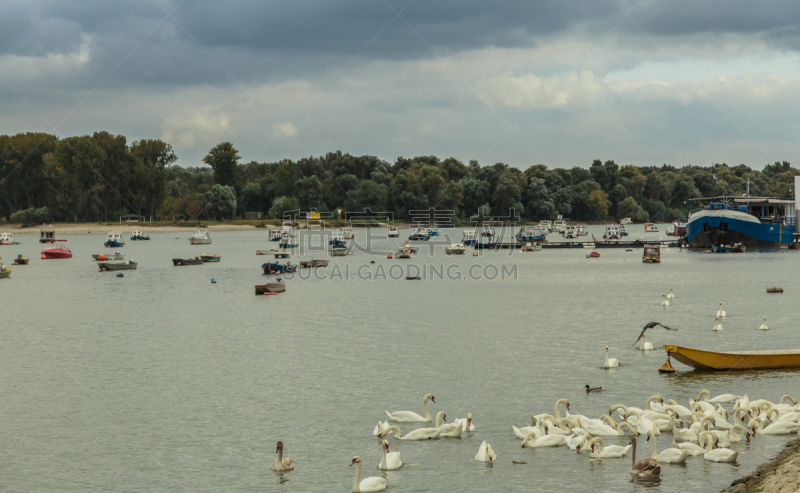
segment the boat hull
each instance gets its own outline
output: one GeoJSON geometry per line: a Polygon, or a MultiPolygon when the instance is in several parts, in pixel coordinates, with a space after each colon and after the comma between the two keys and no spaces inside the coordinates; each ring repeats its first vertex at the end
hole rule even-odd
{"type": "Polygon", "coordinates": [[[124,246],[125,242],[113,241],[115,240],[105,241],[104,246],[107,248],[118,248],[124,246]]]}
{"type": "Polygon", "coordinates": [[[545,235],[541,234],[543,235],[518,235],[515,237],[517,241],[541,241],[545,239],[545,235]]]}
{"type": "Polygon", "coordinates": [[[137,236],[135,237],[131,237],[131,241],[145,241],[150,240],[150,237],[148,236],[137,236]]]}
{"type": "Polygon", "coordinates": [[[778,224],[762,223],[752,215],[741,212],[729,210],[717,210],[713,211],[701,211],[692,215],[686,226],[686,236],[690,247],[709,248],[721,245],[730,245],[740,242],[743,246],[753,248],[776,247],[793,242],[794,227],[778,224]]]}
{"type": "Polygon", "coordinates": [[[295,272],[296,266],[292,265],[276,264],[278,263],[267,262],[261,266],[265,274],[271,274],[290,273],[295,272]]]}
{"type": "Polygon", "coordinates": [[[686,365],[699,370],[758,370],[767,369],[800,368],[800,349],[790,350],[726,352],[716,352],[678,346],[664,345],[665,350],[669,356],[686,365]]]}
{"type": "Polygon", "coordinates": [[[0,279],[10,278],[11,270],[3,270],[5,271],[0,271],[0,279]]]}
{"type": "Polygon", "coordinates": [[[97,261],[102,259],[98,258],[102,255],[103,256],[105,261],[122,260],[124,259],[124,254],[92,254],[92,256],[93,260],[97,261]]]}
{"type": "Polygon", "coordinates": [[[13,260],[13,264],[18,265],[28,265],[29,259],[27,258],[16,258],[14,259],[13,260]]]}
{"type": "Polygon", "coordinates": [[[138,265],[136,262],[131,263],[127,262],[123,263],[113,263],[99,262],[98,265],[101,271],[108,271],[131,270],[135,270],[138,265]]]}
{"type": "Polygon", "coordinates": [[[280,293],[285,291],[285,283],[281,282],[282,283],[269,283],[262,285],[255,285],[255,295],[262,295],[268,292],[276,293],[280,293]]]}
{"type": "Polygon", "coordinates": [[[209,255],[201,255],[201,257],[202,261],[206,263],[211,262],[220,262],[221,258],[221,256],[209,255]]]}
{"type": "Polygon", "coordinates": [[[204,259],[200,258],[196,258],[198,259],[172,259],[174,267],[175,266],[200,265],[202,265],[204,259]]]}
{"type": "Polygon", "coordinates": [[[202,238],[190,238],[189,241],[192,244],[198,245],[207,244],[211,244],[211,240],[210,239],[202,238]]]}
{"type": "Polygon", "coordinates": [[[68,251],[43,251],[42,253],[46,259],[65,259],[72,258],[72,253],[68,251]]]}

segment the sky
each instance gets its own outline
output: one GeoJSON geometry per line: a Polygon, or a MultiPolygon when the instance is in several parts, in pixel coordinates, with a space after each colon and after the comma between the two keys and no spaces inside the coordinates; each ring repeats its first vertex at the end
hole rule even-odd
{"type": "Polygon", "coordinates": [[[430,155],[491,164],[502,162],[524,169],[537,163],[553,167],[589,166],[595,158],[636,165],[745,164],[757,169],[780,159],[800,164],[800,90],[800,8],[791,1],[588,0],[554,1],[390,0],[330,1],[106,0],[4,0],[0,5],[0,135],[39,130],[63,137],[105,130],[130,139],[159,138],[172,144],[181,166],[198,166],[209,149],[221,141],[233,141],[244,162],[302,158],[336,150],[386,159],[430,155]]]}

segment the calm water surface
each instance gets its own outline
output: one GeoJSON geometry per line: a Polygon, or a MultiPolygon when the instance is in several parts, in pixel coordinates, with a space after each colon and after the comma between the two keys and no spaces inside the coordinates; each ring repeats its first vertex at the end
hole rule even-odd
{"type": "MultiPolygon", "coordinates": [[[[799,252],[775,250],[730,256],[667,249],[660,265],[642,265],[640,252],[602,250],[600,259],[585,259],[588,250],[553,250],[529,253],[447,257],[439,246],[431,258],[427,252],[409,261],[362,254],[332,259],[325,279],[289,280],[286,294],[256,298],[252,286],[265,282],[255,250],[273,248],[264,231],[213,233],[213,245],[191,246],[185,233],[151,233],[152,242],[130,242],[120,250],[140,264],[121,279],[99,271],[89,254],[103,252],[104,235],[68,235],[74,259],[39,261],[40,246],[34,236],[17,236],[24,245],[0,247],[4,262],[21,252],[32,259],[29,266],[13,267],[12,279],[0,281],[2,324],[0,411],[0,473],[4,491],[350,491],[356,470],[347,466],[355,454],[364,458],[363,477],[379,474],[380,448],[371,431],[386,409],[422,412],[421,397],[429,391],[437,397],[431,413],[444,410],[450,420],[472,414],[477,431],[461,438],[423,442],[390,441],[391,448],[402,452],[404,468],[386,473],[390,491],[717,491],[776,453],[788,438],[759,437],[750,444],[733,446],[741,451],[736,464],[715,464],[691,456],[685,466],[664,465],[659,483],[633,481],[628,473],[629,459],[592,460],[563,448],[522,450],[510,427],[526,424],[528,413],[552,412],[557,398],[568,397],[573,412],[597,417],[617,402],[641,407],[651,394],[674,399],[685,405],[703,389],[777,401],[784,392],[800,397],[796,371],[696,373],[677,363],[678,373],[663,376],[655,370],[666,359],[663,350],[643,354],[630,347],[644,324],[655,319],[680,331],[649,330],[647,340],[721,350],[795,348],[799,252]],[[377,274],[397,264],[458,266],[458,273],[493,274],[489,264],[516,267],[516,279],[468,279],[386,280],[377,274]],[[170,259],[205,252],[222,254],[222,263],[176,269],[170,259]],[[276,440],[282,440],[297,469],[281,477],[271,472],[276,440]],[[472,460],[482,440],[491,443],[500,460],[491,467],[472,460]],[[606,344],[623,365],[610,371],[601,369],[606,344]],[[722,333],[711,332],[720,300],[728,313],[722,333]],[[677,297],[667,309],[660,306],[661,294],[673,288],[677,297]],[[582,387],[603,385],[605,391],[587,396],[582,387]],[[783,295],[766,295],[766,286],[784,286],[783,295]],[[772,331],[757,331],[764,315],[772,331]]],[[[401,242],[384,238],[372,244],[374,251],[395,247],[401,242]]],[[[664,434],[658,448],[668,447],[672,434],[664,434]]],[[[400,424],[404,434],[419,425],[400,424]]],[[[646,441],[638,452],[650,453],[646,441]]]]}

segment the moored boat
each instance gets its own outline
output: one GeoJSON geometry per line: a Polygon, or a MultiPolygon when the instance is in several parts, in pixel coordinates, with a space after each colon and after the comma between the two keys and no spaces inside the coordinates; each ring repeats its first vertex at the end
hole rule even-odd
{"type": "Polygon", "coordinates": [[[395,237],[399,237],[399,231],[397,227],[391,226],[390,226],[387,233],[387,237],[391,238],[395,237]]]}
{"type": "Polygon", "coordinates": [[[553,228],[552,222],[548,220],[542,220],[538,223],[540,227],[547,230],[548,232],[552,232],[553,228]]]}
{"type": "Polygon", "coordinates": [[[292,273],[296,271],[297,266],[293,265],[289,262],[285,264],[281,264],[278,262],[266,262],[268,263],[262,264],[262,268],[265,274],[273,274],[288,273],[292,273]]]}
{"type": "Polygon", "coordinates": [[[289,252],[285,250],[279,250],[281,251],[277,251],[273,252],[274,258],[290,258],[290,252],[289,252]]]}
{"type": "Polygon", "coordinates": [[[409,241],[407,240],[403,246],[399,248],[398,247],[398,252],[401,249],[405,250],[412,254],[417,252],[419,247],[411,245],[409,241]]]}
{"type": "Polygon", "coordinates": [[[125,243],[120,232],[110,232],[107,236],[104,246],[107,248],[117,248],[121,247],[125,245],[125,243]]]}
{"type": "Polygon", "coordinates": [[[332,245],[330,249],[330,254],[333,256],[345,256],[353,254],[346,245],[332,245]]]}
{"type": "Polygon", "coordinates": [[[28,265],[29,259],[20,254],[15,258],[13,260],[13,264],[18,265],[28,265]]]}
{"type": "Polygon", "coordinates": [[[588,236],[588,232],[586,230],[586,226],[583,224],[579,224],[575,226],[577,236],[588,236]]]}
{"type": "Polygon", "coordinates": [[[11,268],[2,263],[0,263],[0,279],[9,278],[11,274],[11,268]]]}
{"type": "Polygon", "coordinates": [[[632,224],[632,221],[630,217],[623,217],[625,218],[621,218],[619,222],[621,225],[625,225],[632,224]]]}
{"type": "Polygon", "coordinates": [[[346,245],[345,237],[343,233],[339,231],[336,232],[331,234],[331,236],[329,240],[329,244],[330,246],[335,245],[346,245]]]}
{"type": "Polygon", "coordinates": [[[591,253],[587,255],[587,258],[599,258],[600,256],[599,252],[595,251],[592,251],[591,253]]]}
{"type": "Polygon", "coordinates": [[[558,215],[556,220],[553,223],[552,227],[552,231],[555,232],[561,233],[566,227],[568,222],[568,219],[563,219],[561,215],[558,215]]]}
{"type": "Polygon", "coordinates": [[[427,233],[426,228],[421,227],[412,231],[411,236],[410,234],[409,240],[418,241],[426,241],[430,239],[427,233]]]}
{"type": "Polygon", "coordinates": [[[474,230],[464,230],[461,243],[467,246],[473,245],[477,242],[476,231],[474,230]]]}
{"type": "Polygon", "coordinates": [[[593,234],[593,239],[595,248],[638,248],[643,247],[645,242],[642,240],[612,241],[607,241],[597,240],[593,234]]]}
{"type": "Polygon", "coordinates": [[[657,227],[654,223],[644,223],[644,232],[647,233],[655,233],[659,232],[658,228],[657,227]]]}
{"type": "Polygon", "coordinates": [[[204,253],[200,255],[200,257],[205,263],[210,262],[220,262],[221,258],[221,257],[222,256],[217,253],[212,255],[213,254],[211,254],[204,253]]]}
{"type": "Polygon", "coordinates": [[[22,243],[20,243],[15,241],[13,235],[13,233],[9,233],[5,232],[4,233],[0,233],[0,245],[4,246],[9,245],[18,245],[22,243]]]}
{"type": "Polygon", "coordinates": [[[150,240],[150,236],[144,235],[142,231],[133,231],[131,234],[131,240],[134,241],[143,241],[150,240]]]}
{"type": "Polygon", "coordinates": [[[279,247],[284,248],[294,248],[298,247],[298,244],[293,242],[295,241],[292,239],[294,235],[284,233],[281,238],[279,245],[279,247]]]}
{"type": "Polygon", "coordinates": [[[178,258],[172,259],[174,266],[201,265],[203,264],[203,259],[198,256],[194,258],[186,259],[182,259],[178,258]]]}
{"type": "Polygon", "coordinates": [[[269,230],[268,231],[269,241],[280,241],[282,236],[282,230],[278,229],[271,229],[269,230]]]}
{"type": "Polygon", "coordinates": [[[354,235],[353,232],[352,227],[345,227],[341,229],[342,237],[346,240],[348,240],[353,239],[354,235]]]}
{"type": "Polygon", "coordinates": [[[196,227],[194,232],[190,235],[189,240],[190,243],[195,245],[200,244],[211,244],[212,240],[211,240],[209,231],[207,227],[201,226],[196,227]]]}
{"type": "Polygon", "coordinates": [[[439,236],[440,232],[439,228],[436,226],[433,226],[426,228],[426,234],[430,237],[439,236]]]}
{"type": "Polygon", "coordinates": [[[682,236],[686,235],[686,223],[680,220],[675,220],[669,228],[667,229],[666,234],[669,236],[682,236]]]}
{"type": "Polygon", "coordinates": [[[114,252],[116,253],[110,254],[112,253],[104,254],[92,254],[93,260],[98,261],[105,261],[122,260],[126,256],[118,251],[114,252]]]}
{"type": "Polygon", "coordinates": [[[72,253],[67,244],[67,240],[52,240],[52,245],[44,247],[41,252],[44,259],[61,259],[72,258],[72,253]]]}
{"type": "Polygon", "coordinates": [[[55,229],[53,225],[45,225],[40,228],[40,234],[39,243],[51,243],[55,241],[55,229]]]}
{"type": "Polygon", "coordinates": [[[135,260],[131,259],[131,260],[120,262],[97,262],[101,272],[102,271],[134,270],[137,268],[138,264],[135,260]]]}
{"type": "Polygon", "coordinates": [[[603,239],[620,239],[620,232],[619,225],[613,224],[606,226],[606,229],[603,235],[603,239]]]}
{"type": "Polygon", "coordinates": [[[494,228],[491,226],[484,224],[484,225],[480,234],[481,238],[482,237],[492,238],[496,236],[496,232],[494,228]]]}
{"type": "Polygon", "coordinates": [[[643,248],[643,252],[642,259],[643,263],[660,263],[661,258],[660,249],[660,243],[645,243],[643,248]]]}
{"type": "Polygon", "coordinates": [[[456,255],[460,255],[464,254],[466,247],[462,244],[456,243],[445,247],[445,253],[450,254],[456,255]]]}
{"type": "Polygon", "coordinates": [[[571,225],[567,225],[561,232],[562,237],[566,239],[570,239],[577,238],[578,235],[576,226],[571,225]]]}
{"type": "Polygon", "coordinates": [[[268,293],[278,293],[285,292],[285,282],[278,282],[274,283],[269,283],[262,285],[255,285],[255,295],[262,295],[268,293]]]}
{"type": "Polygon", "coordinates": [[[523,226],[517,233],[515,237],[517,241],[523,241],[527,242],[532,241],[541,241],[545,239],[545,235],[538,230],[534,227],[530,226],[523,226]]]}
{"type": "Polygon", "coordinates": [[[619,236],[621,237],[628,236],[629,234],[625,225],[620,224],[618,228],[619,228],[619,236]]]}
{"type": "Polygon", "coordinates": [[[778,350],[760,350],[717,352],[673,345],[664,345],[665,350],[669,356],[686,365],[699,370],[750,370],[792,368],[800,368],[800,349],[778,350]]]}
{"type": "Polygon", "coordinates": [[[327,259],[313,259],[309,261],[300,261],[300,268],[310,268],[327,267],[329,262],[327,259]]]}

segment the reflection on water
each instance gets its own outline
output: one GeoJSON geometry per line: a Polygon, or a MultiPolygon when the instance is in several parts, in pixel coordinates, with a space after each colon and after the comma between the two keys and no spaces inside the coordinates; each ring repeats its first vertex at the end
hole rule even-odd
{"type": "MultiPolygon", "coordinates": [[[[431,412],[446,411],[449,420],[473,413],[476,430],[457,439],[410,442],[390,438],[392,450],[401,451],[406,466],[385,474],[391,491],[569,491],[717,491],[776,453],[788,438],[760,436],[742,447],[737,464],[716,464],[691,456],[685,466],[663,465],[660,481],[630,478],[630,458],[594,460],[565,448],[521,450],[510,423],[526,424],[529,413],[552,412],[556,399],[569,398],[572,412],[596,418],[618,402],[641,407],[653,393],[686,406],[703,389],[777,401],[784,394],[800,395],[796,371],[695,372],[675,361],[676,374],[657,373],[666,356],[660,345],[671,343],[714,350],[797,348],[794,287],[799,287],[793,266],[800,252],[783,250],[732,255],[704,255],[672,248],[663,250],[661,265],[643,265],[640,252],[602,250],[600,259],[585,259],[586,250],[545,250],[538,252],[445,256],[441,249],[402,262],[467,268],[500,262],[518,265],[518,279],[416,281],[287,279],[287,292],[273,297],[254,297],[253,286],[265,282],[255,250],[271,248],[264,231],[213,233],[213,250],[222,254],[222,263],[173,268],[171,259],[202,253],[203,247],[189,245],[185,234],[151,234],[151,242],[131,242],[123,251],[140,265],[121,279],[99,271],[89,254],[100,253],[105,235],[70,236],[73,260],[39,262],[36,238],[23,236],[24,244],[1,254],[30,256],[31,265],[14,269],[12,279],[0,281],[4,314],[0,435],[5,489],[21,491],[57,491],[72,483],[115,491],[260,491],[313,492],[349,491],[355,472],[346,466],[355,454],[364,458],[363,477],[373,476],[381,454],[370,432],[387,408],[421,412],[420,400],[428,391],[437,396],[431,412]],[[647,331],[656,350],[642,353],[631,346],[645,323],[656,320],[680,331],[647,331]],[[283,440],[297,470],[272,477],[275,441],[283,440]],[[492,444],[500,460],[489,466],[471,460],[483,439],[492,444]],[[720,302],[730,314],[720,334],[710,331],[720,302]],[[606,344],[621,367],[602,370],[606,344]],[[661,295],[673,288],[676,296],[670,307],[660,307],[661,295]],[[786,295],[766,295],[767,285],[783,286],[786,295]],[[772,331],[757,330],[766,315],[772,331]],[[586,395],[586,383],[604,390],[586,395]]],[[[401,262],[358,253],[330,261],[353,272],[401,262]]],[[[406,240],[377,240],[371,248],[390,252],[406,240]]],[[[625,445],[624,437],[606,443],[625,445]]],[[[602,225],[588,229],[602,235],[602,225]]],[[[668,432],[659,446],[669,446],[668,432]]]]}

